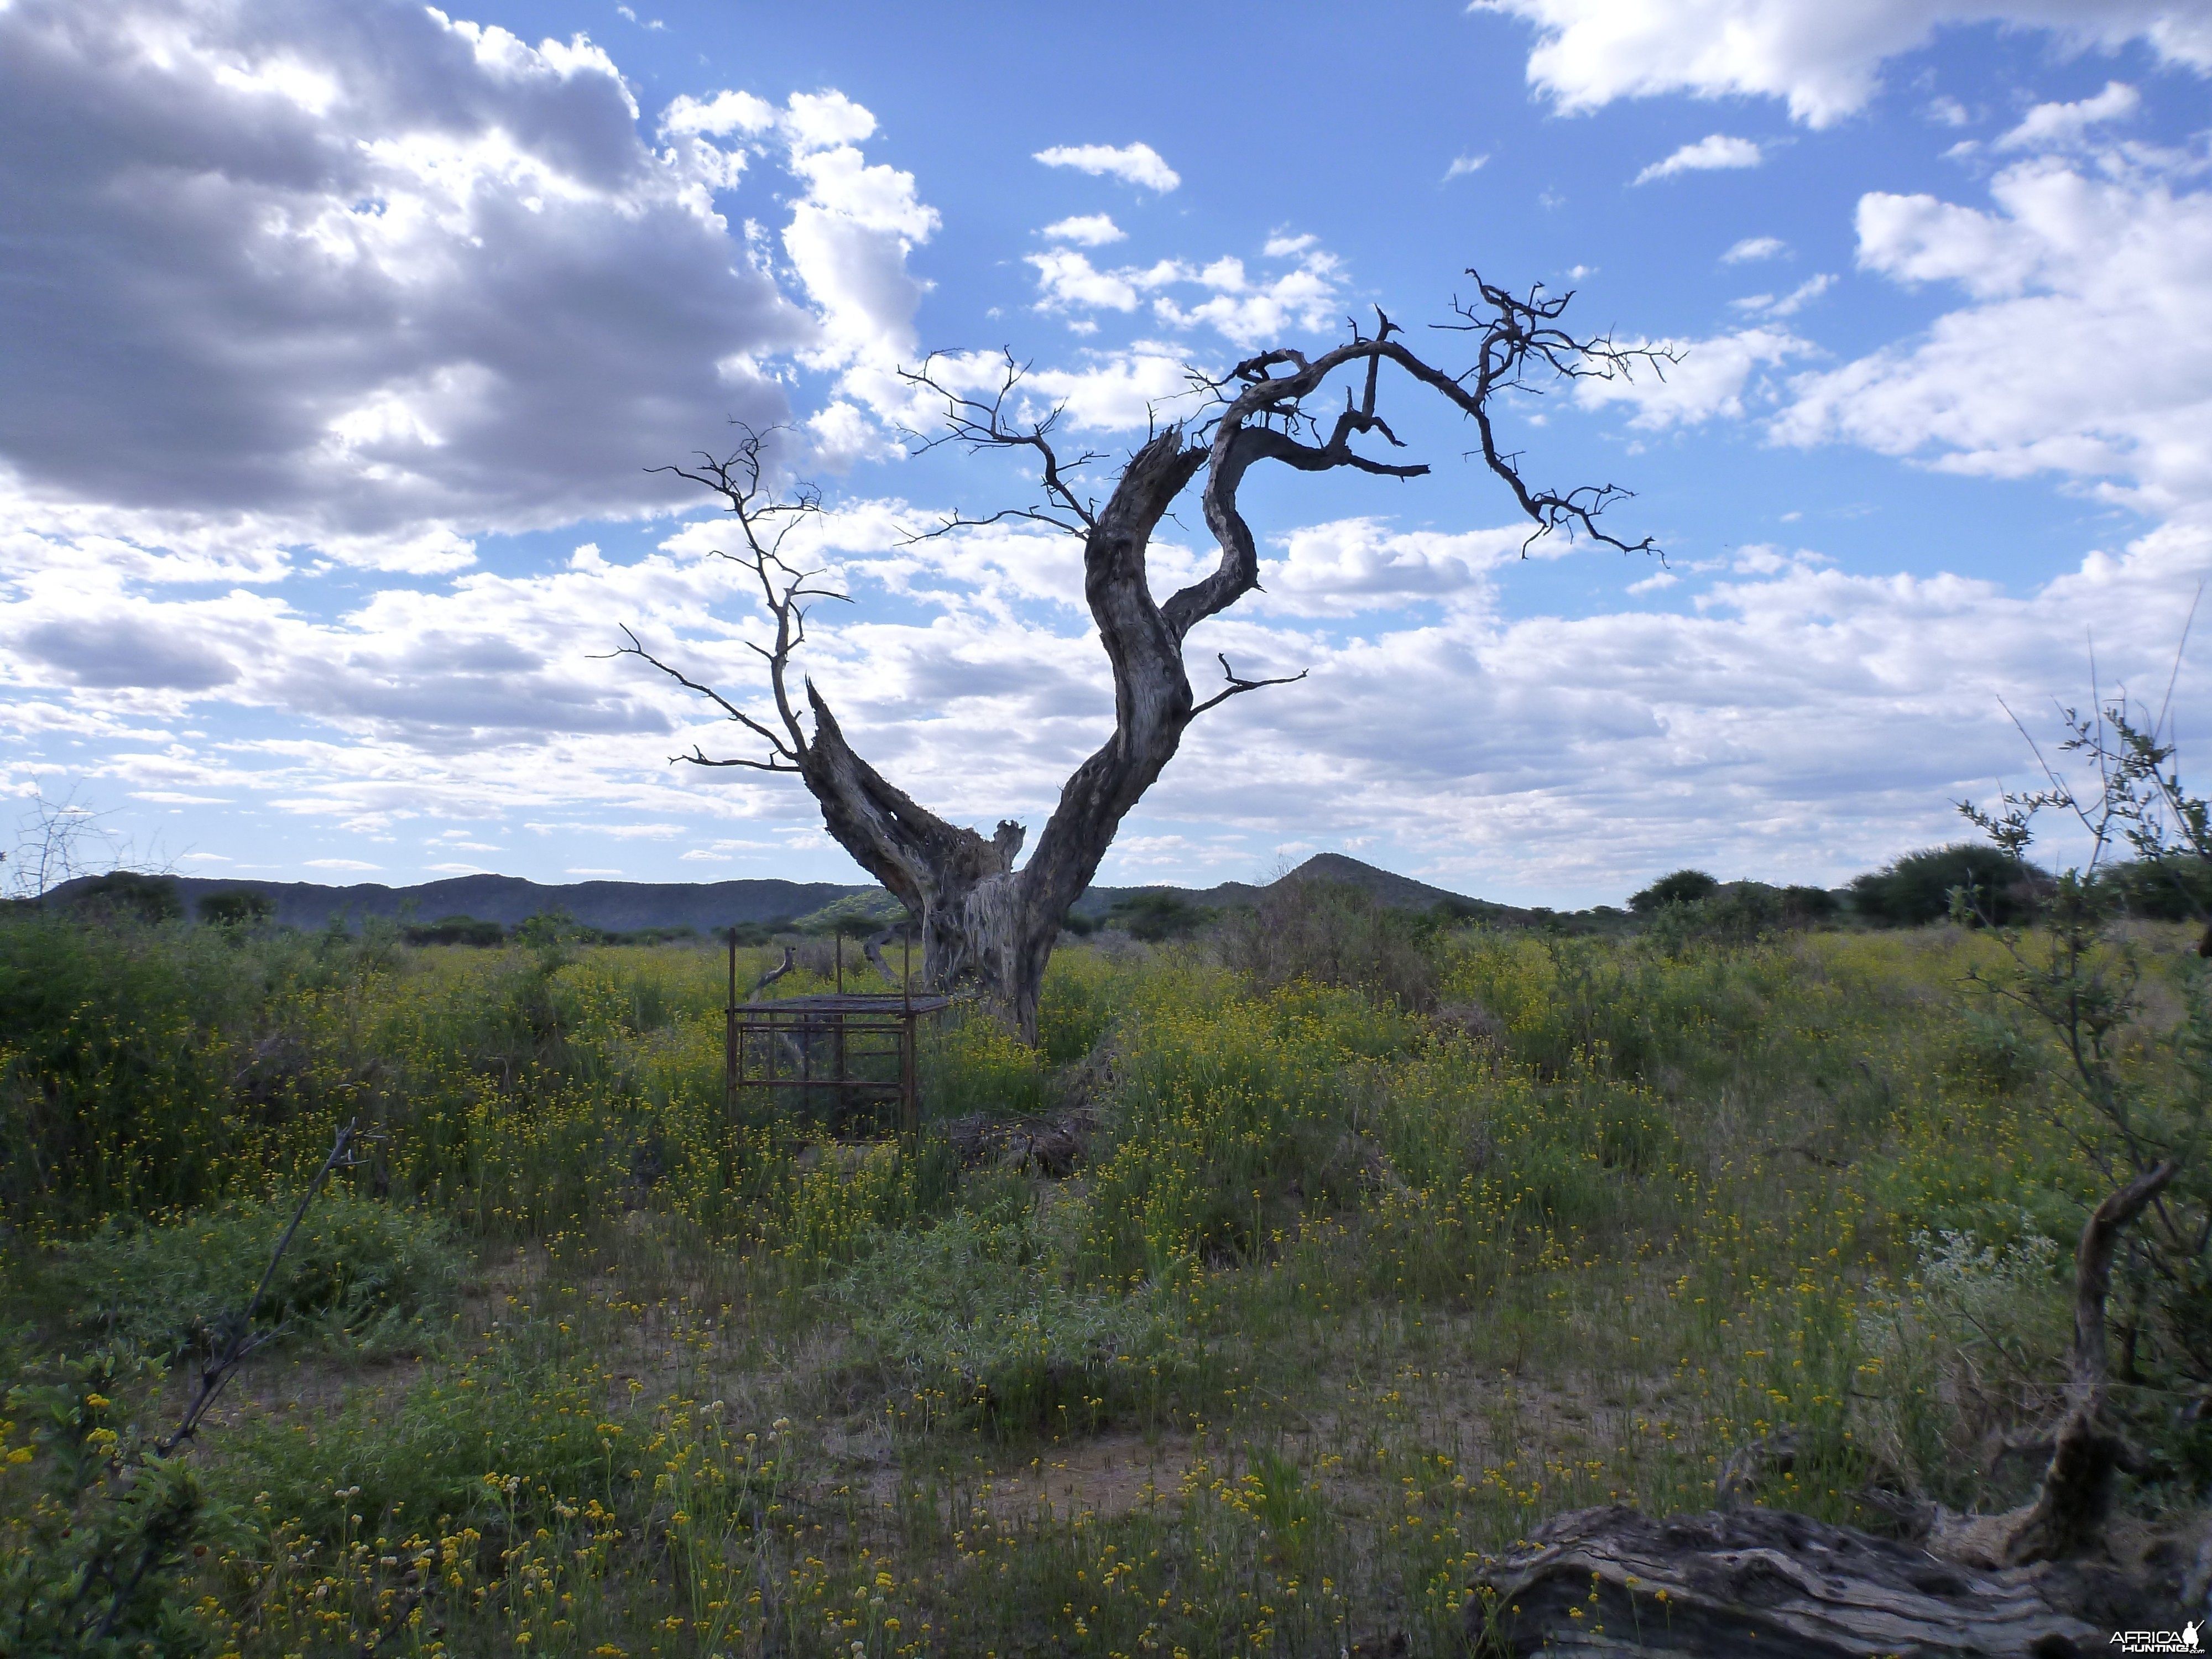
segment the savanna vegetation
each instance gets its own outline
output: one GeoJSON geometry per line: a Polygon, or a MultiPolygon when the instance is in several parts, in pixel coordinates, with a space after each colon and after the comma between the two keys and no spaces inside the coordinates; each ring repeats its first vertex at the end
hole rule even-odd
{"type": "MultiPolygon", "coordinates": [[[[2130,917],[2108,883],[2044,927],[1838,927],[1790,890],[1680,882],[1632,930],[1588,934],[1381,911],[1348,890],[1305,887],[1148,944],[1111,928],[1052,957],[1033,1049],[986,1019],[951,1018],[929,1036],[921,1141],[833,1141],[807,1121],[723,1107],[721,956],[693,942],[597,945],[544,925],[491,947],[273,931],[247,914],[195,928],[145,905],[0,914],[0,1652],[49,1654],[689,1656],[1455,1652],[1471,1571],[1549,1514],[1617,1498],[1656,1513],[1710,1508],[1724,1468],[1770,1503],[1880,1528],[1905,1501],[2000,1510],[2032,1492],[2041,1466],[2007,1438],[2048,1426],[2066,1386],[2073,1239],[2136,1152],[2191,1150],[2212,1082],[2212,987],[2190,925],[2130,917]],[[258,1344],[189,1443],[170,1441],[210,1351],[258,1344]],[[2090,1070],[2041,988],[2105,987],[2090,1070]],[[257,1297],[272,1247],[347,1121],[362,1129],[257,1297]],[[1079,1143],[1071,1175],[1027,1154],[1023,1125],[1079,1143]]],[[[2119,1495],[2129,1525],[2194,1511],[2212,1474],[2212,1293],[2202,1255],[2205,1171],[2186,1159],[2116,1271],[2111,1405],[2140,1455],[2119,1495]]],[[[815,943],[772,994],[820,989],[829,945],[815,943]]]]}

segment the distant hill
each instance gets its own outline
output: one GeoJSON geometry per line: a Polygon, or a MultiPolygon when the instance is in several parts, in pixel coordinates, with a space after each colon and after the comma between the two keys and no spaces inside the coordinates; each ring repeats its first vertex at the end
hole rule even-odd
{"type": "MultiPolygon", "coordinates": [[[[1369,892],[1378,904],[1389,908],[1427,909],[1440,902],[1452,902],[1472,906],[1480,902],[1364,863],[1343,854],[1326,853],[1316,854],[1279,879],[1285,883],[1319,882],[1358,887],[1369,892]]],[[[1256,904],[1266,888],[1239,883],[1227,883],[1191,895],[1194,902],[1218,908],[1256,904]]]]}
{"type": "MultiPolygon", "coordinates": [[[[522,878],[483,873],[397,888],[375,883],[339,886],[226,878],[175,878],[188,915],[196,916],[202,897],[245,889],[275,898],[278,924],[313,931],[326,927],[334,916],[400,918],[404,911],[420,923],[459,915],[510,927],[543,911],[562,910],[587,926],[614,932],[690,927],[703,934],[733,923],[758,923],[883,908],[888,896],[877,885],[745,879],[703,884],[647,883],[603,880],[563,884],[538,884],[522,878]]],[[[1473,900],[1335,853],[1310,858],[1283,880],[1341,883],[1364,888],[1385,907],[1425,909],[1447,901],[1504,919],[1523,914],[1473,900]]],[[[1090,888],[1073,908],[1085,915],[1102,915],[1117,900],[1143,893],[1169,893],[1215,908],[1255,905],[1267,889],[1249,884],[1225,883],[1202,890],[1164,885],[1090,888]]],[[[72,881],[54,890],[64,902],[82,883],[72,881]]]]}
{"type": "MultiPolygon", "coordinates": [[[[1451,903],[1483,915],[1517,918],[1529,914],[1459,895],[1336,853],[1315,855],[1279,879],[1280,883],[1321,882],[1364,888],[1384,908],[1426,910],[1439,903],[1451,903]]],[[[1201,890],[1166,884],[1121,888],[1096,887],[1087,890],[1073,908],[1080,914],[1102,916],[1117,900],[1147,893],[1172,895],[1195,904],[1218,908],[1256,905],[1270,886],[1229,881],[1201,890]]]]}

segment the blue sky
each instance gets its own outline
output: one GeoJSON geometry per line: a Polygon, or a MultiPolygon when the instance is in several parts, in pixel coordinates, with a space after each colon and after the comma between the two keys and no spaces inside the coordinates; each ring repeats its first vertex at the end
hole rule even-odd
{"type": "MultiPolygon", "coordinates": [[[[908,454],[900,431],[928,420],[896,371],[940,349],[962,374],[1011,349],[1079,440],[1110,454],[1183,413],[1182,378],[1275,343],[1322,349],[1378,304],[1441,361],[1463,273],[1575,292],[1572,321],[1680,354],[1670,374],[1519,402],[1506,422],[1536,481],[1626,486],[1613,528],[1660,541],[1666,560],[1522,539],[1456,416],[1401,384],[1384,406],[1431,477],[1255,477],[1245,494],[1268,590],[1193,635],[1192,661],[1309,677],[1209,714],[1130,822],[1101,879],[1212,883],[1337,849],[1473,894],[1561,906],[1616,901],[1665,869],[1828,883],[1954,832],[1948,802],[2026,778],[2007,703],[2040,736],[2095,684],[2159,694],[2212,551],[2212,3],[1595,0],[1360,7],[751,7],[6,0],[0,3],[0,779],[21,804],[73,797],[141,857],[193,874],[406,883],[480,868],[555,880],[852,877],[795,781],[666,764],[691,744],[738,753],[740,735],[611,650],[622,626],[738,696],[760,623],[696,495],[646,469],[725,441],[730,418],[790,426],[781,454],[831,506],[811,550],[853,600],[823,611],[806,660],[863,752],[919,798],[963,822],[1042,821],[1066,775],[1111,727],[1108,676],[1080,603],[1079,549],[1040,532],[909,539],[948,511],[1008,505],[1025,483],[1002,459],[908,454]]],[[[1155,544],[1160,586],[1208,556],[1194,511],[1155,544]]],[[[2172,702],[2185,745],[2212,702],[2198,650],[2172,702]]]]}

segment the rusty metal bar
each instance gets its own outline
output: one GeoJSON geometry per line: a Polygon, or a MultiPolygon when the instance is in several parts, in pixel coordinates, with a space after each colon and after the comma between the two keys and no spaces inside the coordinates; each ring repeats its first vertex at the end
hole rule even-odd
{"type": "Polygon", "coordinates": [[[733,924],[729,930],[727,999],[726,1004],[725,1104],[726,1115],[734,1115],[737,1090],[741,1079],[742,1060],[738,1029],[738,1012],[736,995],[737,975],[738,927],[733,924]]]}
{"type": "Polygon", "coordinates": [[[912,1153],[919,1145],[920,1121],[915,1018],[909,1007],[900,1021],[899,1036],[901,1134],[908,1151],[912,1153]]]}

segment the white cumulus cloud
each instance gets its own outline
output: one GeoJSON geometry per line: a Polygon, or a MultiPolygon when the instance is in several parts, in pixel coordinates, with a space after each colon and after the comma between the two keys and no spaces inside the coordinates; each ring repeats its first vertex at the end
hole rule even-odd
{"type": "Polygon", "coordinates": [[[2022,120],[1996,140],[1992,148],[2001,150],[2058,148],[2080,142],[2091,126],[2131,117],[2140,106],[2140,95],[2133,87],[2115,80],[2093,98],[2072,102],[2052,102],[2036,105],[2022,120]]]}
{"type": "Polygon", "coordinates": [[[1644,167],[1632,181],[1638,185],[1689,171],[1726,170],[1756,167],[1762,161],[1762,149],[1753,141],[1717,133],[1681,147],[1658,162],[1644,167]]]}
{"type": "Polygon", "coordinates": [[[1123,351],[1090,354],[1079,367],[1033,371],[1025,384],[1041,397],[1065,406],[1068,422],[1078,429],[1141,432],[1150,428],[1156,415],[1164,419],[1174,419],[1183,406],[1197,402],[1188,375],[1188,355],[1177,346],[1158,341],[1139,341],[1123,351]]]}
{"type": "Polygon", "coordinates": [[[1942,26],[1990,23],[2051,32],[2067,46],[2116,46],[2135,39],[2147,41],[2165,60],[2200,71],[2212,70],[2212,16],[2197,0],[1844,0],[1826,4],[1804,0],[1475,0],[1481,9],[1507,13],[1535,25],[1536,42],[1528,59],[1528,77],[1565,111],[1588,110],[1622,98],[1686,92],[1710,99],[1747,94],[1782,98],[1795,118],[1814,126],[1826,126],[1863,108],[1876,91],[1885,61],[1926,45],[1942,26]]]}
{"type": "Polygon", "coordinates": [[[1057,248],[1024,257],[1039,275],[1038,311],[1073,315],[1078,328],[1089,328],[1088,313],[1097,311],[1134,312],[1149,297],[1154,319],[1174,328],[1210,327],[1237,345],[1244,346],[1295,330],[1310,331],[1331,326],[1340,311],[1339,261],[1308,236],[1277,235],[1267,242],[1263,257],[1290,259],[1289,269],[1255,276],[1237,257],[1224,256],[1201,266],[1179,259],[1160,260],[1147,267],[1097,268],[1086,255],[1072,248],[1057,248]],[[1180,301],[1175,289],[1204,289],[1206,298],[1180,301]]]}
{"type": "MultiPolygon", "coordinates": [[[[1399,611],[1419,605],[1440,604],[1458,615],[1487,611],[1493,589],[1489,572],[1519,557],[1528,533],[1516,527],[1461,532],[1394,532],[1379,520],[1358,518],[1304,527],[1280,538],[1281,556],[1261,560],[1262,595],[1252,607],[1255,615],[1322,617],[1399,611]]],[[[1546,546],[1546,552],[1565,551],[1564,541],[1546,546]]]]}
{"type": "Polygon", "coordinates": [[[1784,255],[1788,252],[1787,244],[1772,235],[1742,239],[1732,245],[1721,257],[1723,264],[1736,264],[1766,260],[1784,255]]]}
{"type": "Polygon", "coordinates": [[[1811,343],[1784,330],[1760,325],[1705,339],[1680,342],[1626,342],[1626,345],[1671,349],[1678,360],[1657,366],[1634,365],[1632,374],[1618,374],[1608,379],[1588,377],[1575,382],[1576,400],[1587,408],[1623,404],[1632,410],[1630,424],[1646,430],[1698,424],[1715,417],[1736,417],[1746,414],[1746,397],[1759,371],[1814,352],[1811,343]]]}
{"type": "Polygon", "coordinates": [[[1098,246],[1125,240],[1127,233],[1121,229],[1108,214],[1069,216],[1046,227],[1041,234],[1048,238],[1075,242],[1088,246],[1098,246]]]}
{"type": "Polygon", "coordinates": [[[1780,297],[1765,294],[1742,298],[1731,302],[1735,308],[1770,319],[1786,318],[1793,315],[1828,290],[1837,279],[1831,274],[1822,273],[1814,276],[1789,294],[1780,297]]]}
{"type": "Polygon", "coordinates": [[[1178,188],[1181,177],[1147,144],[1138,143],[1118,148],[1103,145],[1054,146],[1036,153],[1033,159],[1048,167],[1071,168],[1093,175],[1112,176],[1163,194],[1178,188]]]}
{"type": "Polygon", "coordinates": [[[1856,216],[1861,268],[1904,283],[1955,284],[1969,302],[1941,316],[1921,336],[1800,380],[1776,434],[1801,445],[1842,439],[1960,471],[2008,477],[2046,471],[2111,490],[2154,514],[2212,513],[2212,339],[2201,320],[2212,308],[2212,198],[2185,165],[2162,171],[2109,155],[2084,167],[2049,157],[2018,162],[1992,179],[1989,208],[1874,191],[1862,198],[1856,216]]]}

